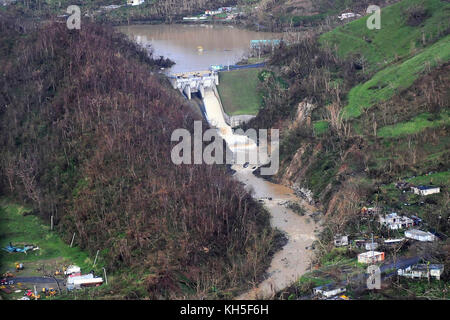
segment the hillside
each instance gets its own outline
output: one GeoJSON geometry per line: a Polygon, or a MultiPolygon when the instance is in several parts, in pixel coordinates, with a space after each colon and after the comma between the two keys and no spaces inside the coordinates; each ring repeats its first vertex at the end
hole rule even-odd
{"type": "MultiPolygon", "coordinates": [[[[98,291],[99,296],[108,295],[123,298],[229,298],[259,279],[270,261],[269,256],[273,251],[273,233],[269,225],[269,215],[244,189],[227,174],[224,167],[203,165],[177,166],[170,161],[171,135],[174,129],[185,128],[192,131],[196,115],[156,72],[161,61],[152,59],[147,52],[127,40],[125,36],[97,25],[85,23],[80,31],[69,31],[64,24],[53,22],[36,25],[0,13],[0,88],[0,190],[1,196],[34,209],[32,213],[46,223],[54,216],[55,228],[67,245],[75,232],[78,247],[91,257],[100,249],[100,259],[115,279],[106,292],[98,291]]],[[[41,234],[37,231],[30,231],[30,235],[41,234]]],[[[6,232],[2,241],[8,241],[6,232]]]]}
{"type": "MultiPolygon", "coordinates": [[[[355,237],[368,238],[372,232],[378,237],[402,237],[402,232],[388,232],[375,221],[361,216],[361,208],[379,206],[385,213],[394,212],[421,217],[426,222],[421,227],[441,234],[444,239],[450,235],[449,212],[449,131],[450,127],[449,108],[450,94],[448,89],[450,65],[449,29],[450,5],[447,1],[433,0],[404,0],[382,9],[382,26],[380,30],[369,30],[366,26],[367,16],[323,34],[310,36],[290,46],[282,46],[271,58],[271,68],[276,74],[266,87],[272,90],[265,95],[261,111],[248,127],[276,127],[282,130],[281,157],[282,167],[275,180],[297,188],[303,187],[312,190],[316,202],[322,204],[326,228],[319,247],[318,265],[323,266],[339,260],[346,261],[356,254],[342,250],[331,253],[333,236],[337,234],[348,234],[355,237]],[[441,187],[441,193],[425,198],[406,193],[395,187],[397,181],[419,184],[433,184],[441,187]],[[286,90],[274,85],[278,76],[290,84],[286,90]]],[[[443,256],[441,250],[449,240],[445,240],[433,249],[428,249],[429,259],[448,264],[448,254],[443,256]]],[[[403,247],[402,254],[413,254],[411,250],[403,247]]]]}
{"type": "Polygon", "coordinates": [[[66,14],[66,10],[69,5],[76,5],[80,7],[84,19],[89,20],[93,19],[98,22],[118,24],[127,24],[131,22],[141,22],[154,23],[171,22],[179,19],[184,15],[201,13],[208,9],[216,9],[222,6],[228,6],[237,4],[238,0],[148,0],[137,6],[126,5],[128,0],[88,0],[90,1],[78,0],[74,1],[68,0],[49,0],[47,1],[18,1],[8,6],[15,9],[20,14],[36,18],[51,18],[60,15],[66,14]],[[122,7],[111,9],[106,9],[103,7],[111,5],[121,6],[122,7]]]}
{"type": "Polygon", "coordinates": [[[377,5],[381,7],[392,4],[400,0],[304,0],[260,0],[255,3],[256,10],[252,14],[252,18],[248,19],[249,25],[256,20],[259,25],[266,27],[272,30],[290,30],[305,27],[334,26],[342,24],[337,17],[344,12],[351,12],[365,15],[369,5],[377,5]]]}

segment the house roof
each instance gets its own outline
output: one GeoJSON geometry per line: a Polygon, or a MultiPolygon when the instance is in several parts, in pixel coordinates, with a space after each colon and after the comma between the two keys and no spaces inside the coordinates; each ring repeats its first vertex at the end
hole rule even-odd
{"type": "Polygon", "coordinates": [[[444,268],[445,267],[441,264],[431,264],[428,266],[426,265],[428,264],[419,264],[412,266],[412,270],[424,270],[426,271],[428,267],[430,270],[443,270],[444,268]]]}
{"type": "Polygon", "coordinates": [[[372,251],[368,251],[363,253],[362,253],[357,256],[361,256],[368,257],[377,256],[383,254],[383,252],[372,251]]]}
{"type": "Polygon", "coordinates": [[[410,229],[412,230],[408,230],[404,233],[407,233],[418,236],[427,236],[432,235],[432,233],[423,231],[418,229],[410,229]]]}
{"type": "Polygon", "coordinates": [[[425,186],[421,185],[416,187],[417,188],[420,190],[428,190],[433,189],[437,189],[440,187],[434,186],[425,186]]]}
{"type": "Polygon", "coordinates": [[[329,291],[342,288],[344,288],[346,287],[342,285],[338,285],[333,283],[329,283],[329,284],[322,285],[314,288],[316,290],[322,290],[329,291]]]}

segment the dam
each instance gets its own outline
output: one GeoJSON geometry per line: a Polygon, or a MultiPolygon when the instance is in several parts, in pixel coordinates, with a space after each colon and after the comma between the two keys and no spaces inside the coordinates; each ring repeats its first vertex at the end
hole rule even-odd
{"type": "MultiPolygon", "coordinates": [[[[257,145],[255,141],[244,135],[234,134],[229,117],[225,113],[217,89],[219,82],[218,72],[212,71],[198,71],[196,72],[177,73],[170,76],[169,78],[174,89],[179,90],[187,99],[192,100],[192,93],[198,93],[202,101],[204,110],[202,110],[205,118],[211,127],[215,128],[219,131],[219,135],[223,138],[232,152],[234,159],[250,159],[249,152],[257,152],[257,145]]],[[[255,165],[257,163],[251,163],[255,165]]]]}
{"type": "Polygon", "coordinates": [[[219,78],[217,73],[212,71],[196,71],[194,72],[177,73],[170,76],[169,78],[172,84],[173,88],[178,90],[187,97],[190,101],[192,97],[192,93],[199,93],[203,99],[205,90],[205,89],[209,89],[219,84],[219,78]]]}

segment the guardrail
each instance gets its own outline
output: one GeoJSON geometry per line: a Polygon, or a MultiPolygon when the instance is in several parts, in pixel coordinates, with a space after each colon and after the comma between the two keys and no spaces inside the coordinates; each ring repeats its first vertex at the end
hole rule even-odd
{"type": "Polygon", "coordinates": [[[243,69],[258,68],[264,67],[266,64],[266,62],[262,62],[262,63],[247,65],[232,65],[221,68],[223,69],[216,70],[219,72],[225,72],[230,71],[243,69]]]}

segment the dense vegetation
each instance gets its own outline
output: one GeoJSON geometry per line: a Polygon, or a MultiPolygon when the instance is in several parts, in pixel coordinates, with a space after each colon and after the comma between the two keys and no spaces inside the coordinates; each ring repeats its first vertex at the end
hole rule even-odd
{"type": "MultiPolygon", "coordinates": [[[[345,251],[326,258],[332,247],[333,236],[338,233],[364,238],[373,233],[381,237],[402,237],[402,232],[387,232],[375,219],[363,219],[360,209],[365,206],[380,206],[385,213],[394,212],[421,217],[425,222],[420,228],[440,234],[444,241],[427,251],[428,259],[449,266],[449,254],[441,249],[450,233],[449,199],[449,103],[450,99],[448,87],[450,74],[449,37],[450,6],[448,1],[432,0],[404,0],[382,10],[382,25],[380,30],[369,30],[366,25],[367,16],[320,35],[312,34],[291,45],[280,47],[270,61],[274,76],[268,80],[261,111],[248,127],[276,127],[282,130],[282,140],[280,148],[281,168],[276,180],[290,185],[305,187],[313,191],[315,198],[323,207],[325,226],[320,243],[318,264],[322,266],[328,261],[333,264],[341,260],[345,262],[357,253],[345,251]],[[399,180],[415,184],[433,184],[441,187],[441,193],[426,197],[417,196],[394,187],[399,180]],[[289,84],[287,89],[278,84],[280,77],[289,84]]],[[[334,265],[334,271],[339,270],[340,266],[334,265]]]]}
{"type": "Polygon", "coordinates": [[[238,1],[232,0],[147,0],[142,4],[138,6],[128,6],[126,0],[69,0],[49,0],[45,1],[39,0],[19,0],[11,6],[23,14],[33,17],[48,18],[58,15],[66,14],[66,10],[69,5],[78,5],[81,9],[83,15],[88,21],[88,16],[99,22],[108,22],[118,24],[129,23],[135,21],[151,23],[154,22],[170,22],[174,20],[179,19],[184,15],[201,13],[208,9],[216,9],[222,6],[235,5],[238,1]],[[102,7],[111,5],[121,5],[122,7],[111,10],[102,8],[102,7]]]}
{"type": "Polygon", "coordinates": [[[315,27],[324,26],[328,27],[340,24],[337,16],[344,12],[352,12],[364,15],[367,9],[370,5],[377,5],[381,7],[400,1],[398,0],[262,0],[258,2],[258,9],[252,13],[252,19],[248,19],[248,23],[253,23],[255,19],[258,24],[272,30],[291,30],[303,27],[315,27]]]}
{"type": "Polygon", "coordinates": [[[289,30],[293,28],[314,26],[335,25],[340,23],[336,16],[345,11],[364,13],[369,5],[376,5],[383,6],[399,1],[397,0],[320,0],[316,1],[306,0],[172,0],[147,0],[139,6],[132,6],[126,5],[126,0],[46,0],[19,0],[10,5],[21,14],[37,18],[49,18],[59,15],[66,14],[66,10],[69,5],[76,5],[80,6],[84,19],[105,23],[121,24],[140,23],[168,23],[181,21],[182,17],[188,15],[197,15],[208,9],[216,9],[222,6],[239,6],[243,15],[233,21],[236,23],[241,23],[247,27],[274,31],[289,30]],[[109,9],[104,7],[111,5],[121,5],[120,8],[109,9]]]}
{"type": "Polygon", "coordinates": [[[34,213],[47,222],[53,214],[56,227],[65,242],[69,244],[74,231],[80,247],[92,254],[98,250],[108,269],[115,272],[117,281],[112,284],[115,295],[129,298],[208,297],[229,297],[259,278],[270,260],[268,256],[272,250],[273,235],[269,225],[268,213],[236,182],[221,167],[200,165],[176,166],[170,161],[171,135],[176,127],[192,130],[195,116],[176,93],[166,88],[164,79],[153,72],[160,67],[147,53],[118,33],[86,22],[80,30],[68,30],[64,24],[53,22],[36,26],[0,13],[0,88],[0,192],[21,203],[26,203],[34,208],[34,213]]]}

